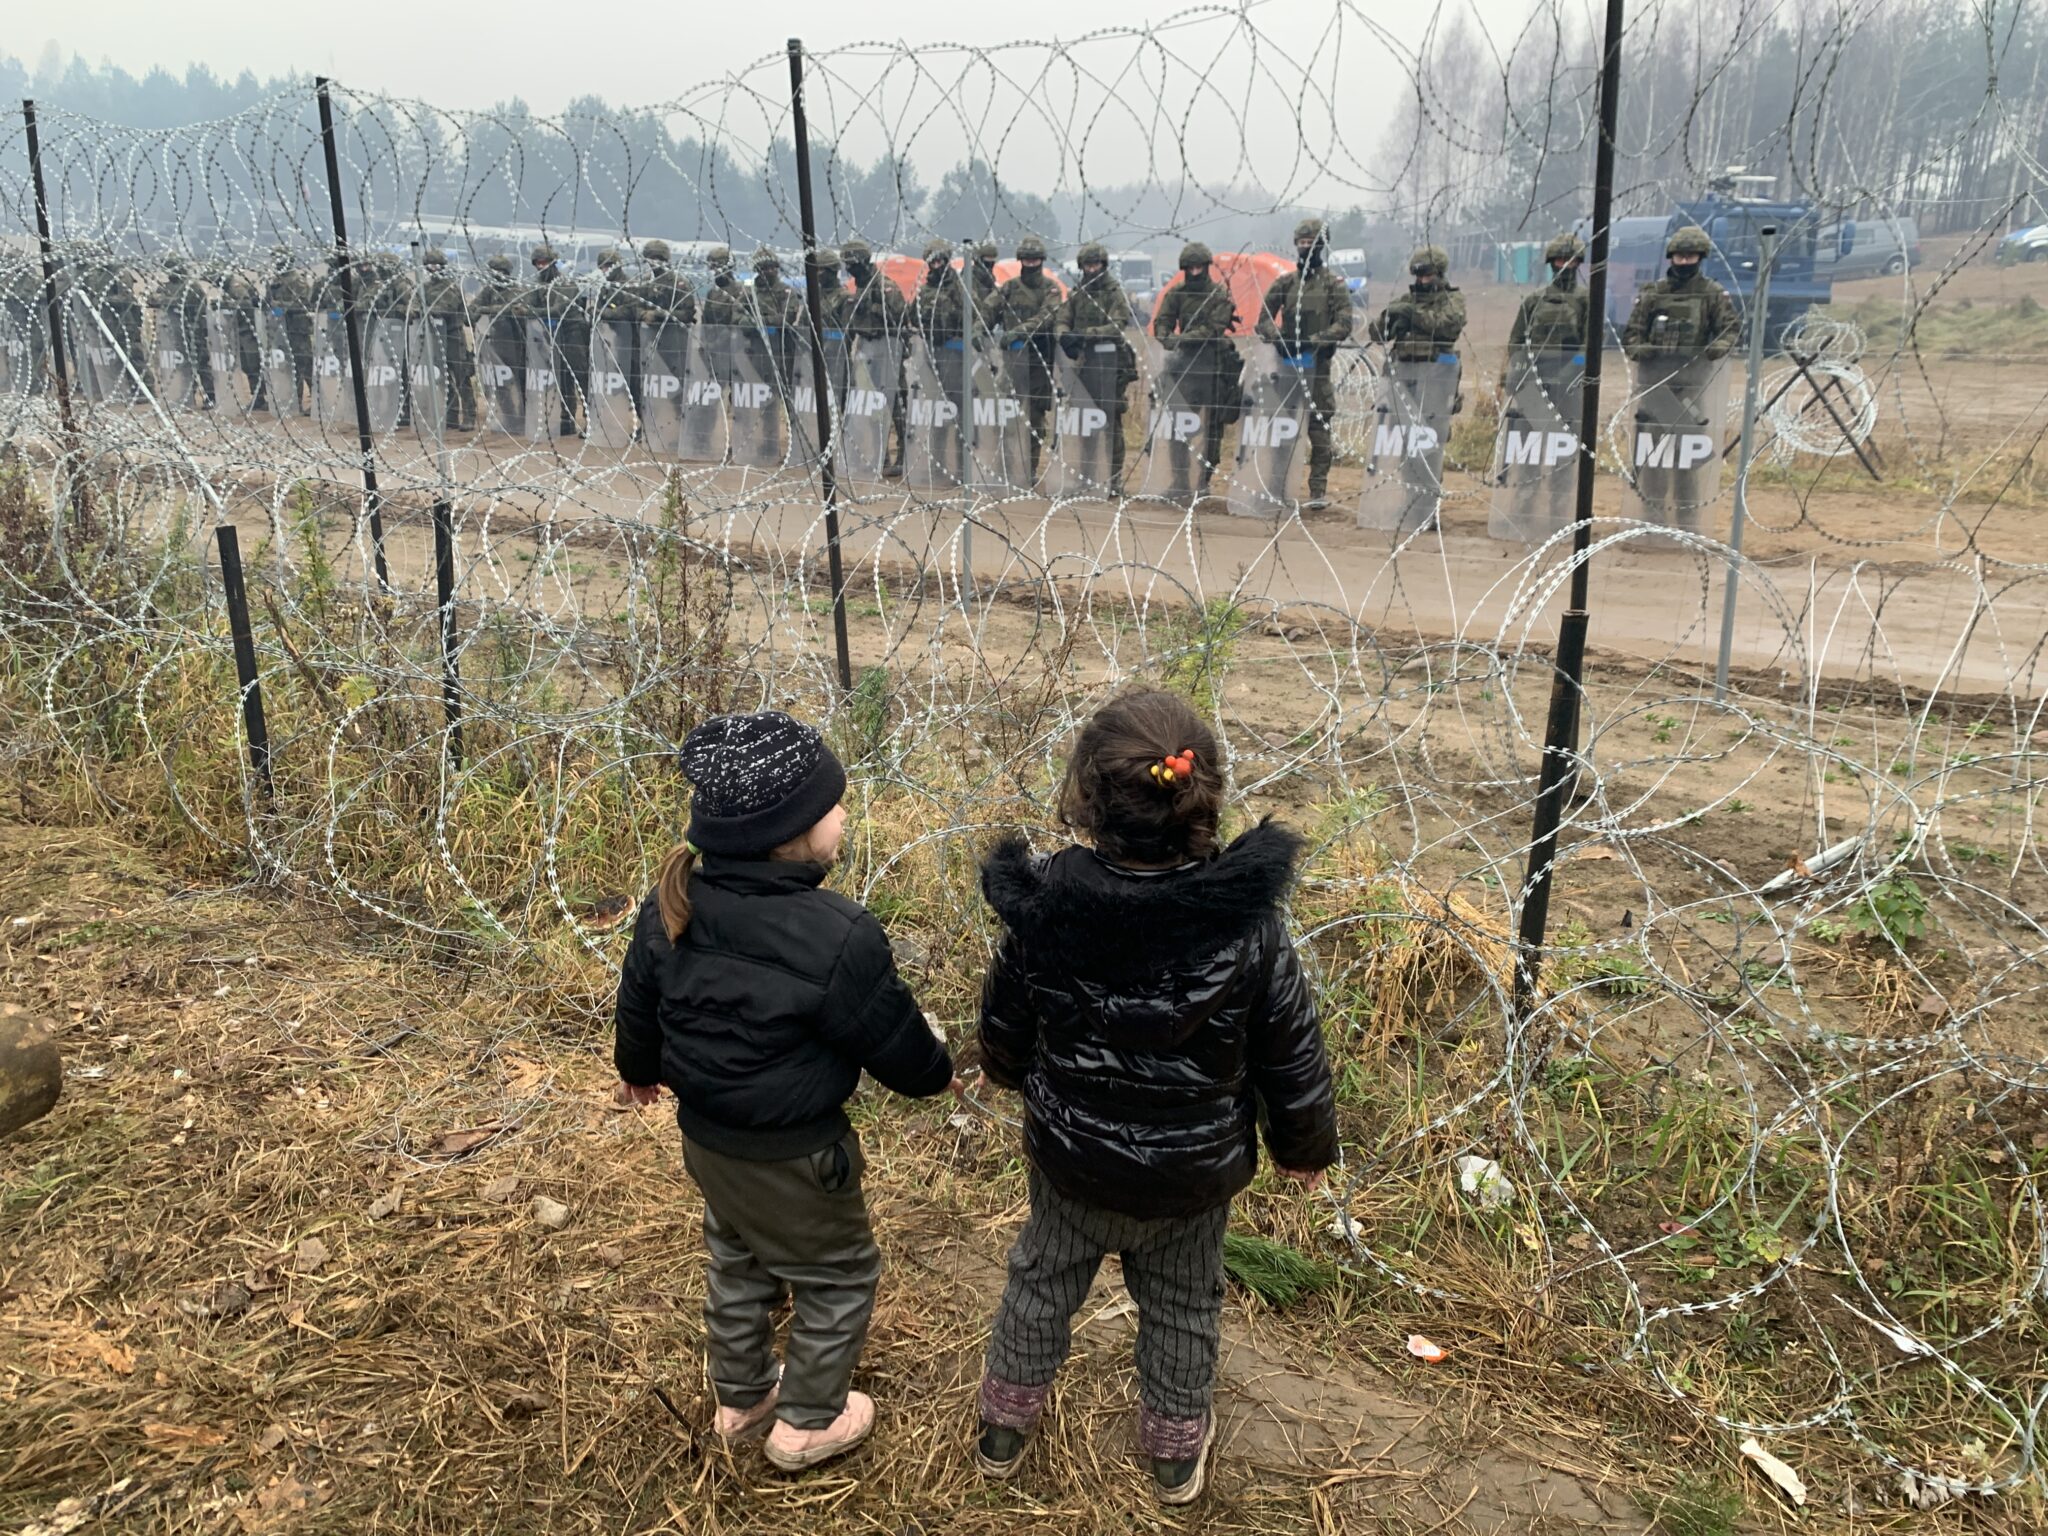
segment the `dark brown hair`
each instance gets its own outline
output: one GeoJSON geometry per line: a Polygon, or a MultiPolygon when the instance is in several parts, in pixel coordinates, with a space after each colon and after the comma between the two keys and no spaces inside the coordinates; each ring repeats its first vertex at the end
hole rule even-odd
{"type": "Polygon", "coordinates": [[[1224,789],[1222,757],[1214,733],[1180,694],[1145,688],[1124,694],[1108,702],[1086,723],[1076,741],[1058,797],[1057,813],[1063,825],[1087,838],[1109,859],[1144,864],[1168,864],[1207,857],[1216,850],[1224,789]],[[1153,773],[1166,759],[1192,751],[1192,773],[1175,773],[1170,783],[1153,773]]]}
{"type": "MultiPolygon", "coordinates": [[[[664,858],[657,873],[654,891],[665,930],[671,945],[678,943],[692,918],[688,887],[699,857],[697,850],[686,842],[677,844],[664,858]]],[[[801,835],[771,850],[766,857],[772,860],[802,861],[810,857],[807,846],[814,825],[801,835]]]]}

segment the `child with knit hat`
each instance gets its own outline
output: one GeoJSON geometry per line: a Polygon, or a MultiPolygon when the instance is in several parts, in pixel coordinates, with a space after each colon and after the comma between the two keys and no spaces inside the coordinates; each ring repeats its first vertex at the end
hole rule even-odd
{"type": "Polygon", "coordinates": [[[704,1195],[704,1236],[710,1255],[704,1318],[720,1435],[736,1442],[766,1434],[765,1454],[776,1467],[796,1472],[855,1448],[874,1426],[873,1400],[849,1388],[872,1313],[881,1260],[864,1203],[862,1149],[843,1108],[865,1070],[896,1093],[933,1097],[954,1083],[951,1059],[898,974],[881,923],[859,903],[822,887],[843,835],[845,770],[816,730],[779,711],[713,718],[687,735],[680,763],[694,790],[687,841],[668,856],[640,912],[622,970],[614,1024],[621,1097],[648,1105],[664,1085],[674,1093],[687,1170],[704,1195]],[[794,1310],[783,1364],[773,1354],[773,1312],[786,1295],[794,1310]]]}

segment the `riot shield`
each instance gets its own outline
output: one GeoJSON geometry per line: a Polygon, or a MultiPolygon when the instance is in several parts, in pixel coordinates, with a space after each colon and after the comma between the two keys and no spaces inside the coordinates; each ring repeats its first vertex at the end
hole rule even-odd
{"type": "Polygon", "coordinates": [[[1631,426],[1634,490],[1643,520],[1694,532],[1702,526],[1703,512],[1718,496],[1721,475],[1723,426],[1729,375],[1727,361],[1692,354],[1639,359],[1634,366],[1636,393],[1631,426]]]}
{"type": "Polygon", "coordinates": [[[694,325],[682,328],[687,332],[686,369],[679,420],[680,442],[677,455],[687,462],[717,464],[727,462],[729,455],[727,397],[732,368],[730,327],[694,325]]]}
{"type": "Polygon", "coordinates": [[[635,321],[607,320],[594,323],[591,329],[591,354],[588,395],[588,436],[595,445],[622,451],[633,443],[638,422],[633,393],[640,326],[635,321]]]}
{"type": "Polygon", "coordinates": [[[693,327],[671,321],[658,324],[644,322],[636,326],[637,359],[640,373],[639,420],[641,438],[650,452],[664,456],[683,456],[682,414],[684,409],[685,383],[690,377],[689,362],[693,327]]]}
{"type": "Polygon", "coordinates": [[[216,308],[207,310],[205,318],[205,333],[208,358],[215,386],[215,403],[219,410],[240,416],[251,410],[254,394],[251,382],[242,369],[238,329],[238,315],[233,310],[216,308]]]}
{"type": "MultiPolygon", "coordinates": [[[[790,347],[777,355],[789,372],[786,388],[792,444],[791,462],[807,465],[815,464],[820,436],[814,366],[807,334],[790,336],[790,347]]],[[[827,330],[824,334],[823,347],[828,385],[828,404],[836,416],[847,371],[847,338],[841,330],[827,330]]],[[[834,421],[835,441],[841,422],[834,421]]]]}
{"type": "Polygon", "coordinates": [[[313,399],[315,417],[323,429],[331,431],[353,430],[356,426],[345,323],[341,311],[319,311],[315,317],[313,362],[314,366],[313,399]]]}
{"type": "Polygon", "coordinates": [[[284,309],[277,306],[266,306],[258,309],[255,319],[258,336],[258,345],[268,401],[274,416],[285,417],[299,415],[300,389],[284,309]]]}
{"type": "Polygon", "coordinates": [[[362,328],[363,358],[370,430],[377,435],[387,434],[397,426],[404,409],[406,373],[405,321],[397,317],[378,317],[366,321],[362,328]]]}
{"type": "MultiPolygon", "coordinates": [[[[124,402],[134,398],[119,351],[97,322],[98,311],[93,294],[77,293],[71,299],[68,331],[71,335],[76,364],[77,384],[84,398],[93,402],[124,402]]],[[[107,329],[117,331],[111,315],[107,315],[107,329]]]]}
{"type": "Polygon", "coordinates": [[[478,370],[482,396],[481,424],[486,429],[522,439],[528,436],[526,333],[524,320],[512,315],[496,315],[479,325],[478,370]]]}
{"type": "Polygon", "coordinates": [[[1092,336],[1077,338],[1079,345],[1071,355],[1064,346],[1058,355],[1052,424],[1057,450],[1047,476],[1046,495],[1056,498],[1112,498],[1120,493],[1117,441],[1123,430],[1124,401],[1118,339],[1092,336]]]}
{"type": "Polygon", "coordinates": [[[1155,339],[1148,343],[1150,370],[1145,468],[1136,494],[1187,505],[1201,494],[1206,474],[1216,466],[1206,462],[1212,417],[1226,409],[1221,394],[1237,392],[1241,362],[1234,346],[1228,340],[1200,343],[1183,341],[1170,353],[1155,339]]]}
{"type": "Polygon", "coordinates": [[[1305,433],[1315,357],[1312,351],[1297,357],[1285,354],[1270,343],[1258,343],[1247,354],[1243,387],[1247,402],[1239,423],[1239,435],[1227,507],[1234,515],[1271,517],[1293,510],[1299,500],[1307,459],[1305,433]]]}
{"type": "Polygon", "coordinates": [[[155,374],[159,400],[168,409],[196,409],[204,405],[196,362],[182,330],[181,319],[177,312],[157,310],[152,312],[155,343],[155,374]]]}
{"type": "Polygon", "coordinates": [[[1488,532],[1493,539],[1538,544],[1572,521],[1579,454],[1584,356],[1578,352],[1522,350],[1511,359],[1505,384],[1505,406],[1498,434],[1488,532]]]}
{"type": "Polygon", "coordinates": [[[791,453],[786,338],[777,328],[735,327],[731,339],[732,370],[727,394],[731,455],[733,463],[765,469],[776,469],[788,462],[791,453]]]}
{"type": "Polygon", "coordinates": [[[1388,360],[1375,384],[1370,440],[1357,515],[1358,527],[1403,534],[1436,528],[1442,491],[1442,465],[1462,369],[1457,355],[1447,353],[1430,360],[1388,360]]]}
{"type": "Polygon", "coordinates": [[[521,435],[529,442],[553,441],[562,435],[563,405],[562,359],[555,332],[544,319],[528,318],[521,321],[526,362],[525,381],[526,431],[521,435]]]}
{"type": "Polygon", "coordinates": [[[844,370],[835,440],[840,469],[851,480],[879,481],[886,462],[892,418],[892,403],[901,384],[902,341],[900,336],[866,337],[848,337],[843,352],[844,370]]]}
{"type": "Polygon", "coordinates": [[[1020,491],[1032,488],[1031,450],[1023,398],[1031,386],[1032,355],[1027,346],[1000,347],[986,335],[971,342],[966,354],[972,365],[966,380],[966,398],[962,407],[962,419],[971,422],[971,441],[968,468],[970,488],[997,491],[1020,491]]]}
{"type": "Polygon", "coordinates": [[[444,440],[450,389],[444,332],[435,317],[416,314],[403,322],[406,368],[406,389],[412,429],[419,437],[431,443],[444,440]]]}
{"type": "Polygon", "coordinates": [[[44,325],[38,306],[25,300],[7,299],[0,307],[0,391],[16,395],[40,393],[42,386],[41,349],[40,340],[44,325]]]}
{"type": "Polygon", "coordinates": [[[961,453],[960,414],[961,378],[965,356],[963,345],[955,340],[934,345],[921,335],[913,337],[907,361],[906,480],[914,490],[947,491],[960,484],[961,453]]]}

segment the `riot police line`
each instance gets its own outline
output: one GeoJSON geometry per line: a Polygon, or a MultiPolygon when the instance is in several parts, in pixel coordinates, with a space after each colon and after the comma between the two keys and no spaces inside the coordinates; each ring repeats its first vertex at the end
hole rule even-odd
{"type": "MultiPolygon", "coordinates": [[[[1061,297],[1021,276],[996,285],[989,242],[954,267],[949,246],[934,241],[926,284],[906,299],[860,241],[848,243],[848,279],[828,293],[822,339],[838,470],[851,482],[902,480],[916,493],[1152,500],[1194,507],[1223,474],[1228,511],[1267,519],[1326,504],[1331,357],[1364,350],[1314,304],[1316,220],[1297,229],[1301,281],[1276,280],[1248,337],[1227,301],[1207,292],[1205,247],[1184,250],[1180,303],[1162,304],[1148,334],[1111,278],[1097,288],[1101,247],[1084,247],[1081,282],[1061,297]]],[[[506,258],[495,258],[483,292],[466,296],[436,251],[418,269],[388,256],[361,261],[356,286],[369,431],[445,441],[479,432],[558,448],[572,440],[691,464],[777,471],[815,462],[817,421],[807,317],[771,251],[757,252],[754,286],[732,282],[729,257],[701,302],[649,241],[649,277],[633,284],[611,252],[593,284],[564,281],[546,246],[534,250],[535,287],[511,285],[506,258]]],[[[337,282],[296,272],[280,249],[267,275],[201,268],[173,256],[147,296],[112,263],[80,264],[69,274],[65,311],[79,393],[88,401],[252,417],[353,432],[357,402],[337,282]]],[[[1643,291],[1623,342],[1636,372],[1620,430],[1639,516],[1689,529],[1718,494],[1733,312],[1709,280],[1682,271],[1688,231],[1673,235],[1672,278],[1643,291]]],[[[1464,391],[1463,302],[1444,280],[1442,252],[1425,246],[1411,263],[1411,291],[1374,320],[1357,523],[1399,538],[1437,526],[1445,452],[1464,391]]],[[[1553,283],[1523,302],[1500,378],[1488,532],[1502,540],[1539,543],[1569,522],[1578,459],[1584,320],[1574,237],[1551,242],[1553,283]]],[[[0,287],[0,389],[21,398],[42,387],[39,274],[0,287]]]]}

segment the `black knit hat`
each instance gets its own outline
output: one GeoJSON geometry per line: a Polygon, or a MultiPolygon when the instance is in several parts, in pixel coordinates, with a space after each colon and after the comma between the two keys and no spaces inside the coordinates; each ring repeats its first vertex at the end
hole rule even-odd
{"type": "Polygon", "coordinates": [[[815,729],[778,710],[716,717],[696,727],[686,737],[679,754],[683,771],[694,787],[688,841],[702,853],[741,858],[761,856],[809,831],[843,798],[847,782],[843,766],[815,729]]]}

